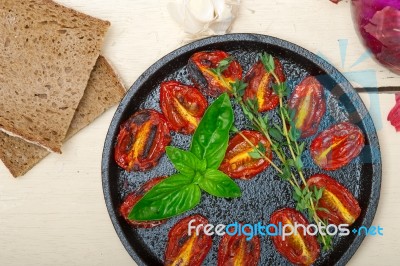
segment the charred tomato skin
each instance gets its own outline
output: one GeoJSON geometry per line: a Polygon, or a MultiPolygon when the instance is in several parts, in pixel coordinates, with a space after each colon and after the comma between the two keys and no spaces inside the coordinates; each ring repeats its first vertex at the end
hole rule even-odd
{"type": "Polygon", "coordinates": [[[142,171],[147,170],[157,165],[158,161],[165,152],[165,148],[171,141],[170,131],[166,120],[162,114],[154,110],[149,109],[145,109],[135,113],[126,121],[121,125],[116,144],[114,157],[117,164],[124,169],[128,171],[142,171]]]}
{"type": "Polygon", "coordinates": [[[289,108],[294,111],[295,114],[294,119],[295,127],[301,131],[301,138],[306,138],[311,136],[315,134],[318,130],[320,122],[324,115],[326,111],[326,103],[324,93],[324,89],[322,85],[316,78],[312,76],[308,76],[303,80],[300,83],[294,90],[289,99],[288,104],[289,108]]]}
{"type": "MultiPolygon", "coordinates": [[[[274,245],[278,252],[282,255],[292,263],[296,265],[310,265],[315,262],[319,255],[320,249],[316,236],[305,234],[302,227],[299,227],[298,234],[296,235],[287,236],[284,241],[281,235],[271,236],[274,245]],[[302,244],[298,245],[300,241],[302,244]]],[[[306,218],[298,211],[294,209],[290,208],[284,208],[273,213],[270,220],[270,224],[274,224],[277,226],[282,222],[282,226],[288,223],[295,224],[293,223],[301,224],[307,227],[309,224],[306,218]]]]}
{"type": "MultiPolygon", "coordinates": [[[[247,87],[244,93],[243,98],[244,100],[251,99],[257,99],[259,112],[269,111],[275,108],[279,103],[279,98],[277,94],[273,91],[272,84],[276,81],[271,73],[267,72],[262,62],[258,61],[250,70],[244,77],[244,82],[247,83],[247,87]]],[[[280,82],[284,82],[286,80],[283,69],[282,65],[279,60],[275,58],[274,60],[275,68],[275,72],[280,82]]]]}
{"type": "Polygon", "coordinates": [[[365,140],[362,131],[354,124],[347,122],[340,122],[323,131],[318,135],[315,138],[311,143],[310,148],[311,157],[318,166],[326,170],[335,170],[348,164],[352,160],[359,155],[365,144],[364,145],[365,140]]]}
{"type": "Polygon", "coordinates": [[[316,174],[307,179],[307,184],[312,190],[314,186],[315,187],[319,188],[324,188],[323,194],[321,198],[318,202],[318,206],[326,209],[330,212],[324,211],[317,211],[317,215],[324,220],[326,219],[331,224],[339,225],[340,224],[347,224],[352,225],[361,213],[361,209],[358,202],[350,192],[342,185],[337,181],[331,177],[325,174],[316,174]]]}
{"type": "MultiPolygon", "coordinates": [[[[256,159],[252,158],[248,153],[254,150],[253,148],[238,132],[234,137],[230,139],[225,156],[219,168],[223,172],[232,178],[241,179],[247,180],[250,179],[268,167],[270,163],[265,158],[256,159]]],[[[272,153],[270,149],[270,144],[268,140],[260,133],[256,131],[246,130],[241,132],[255,147],[260,143],[262,143],[266,149],[266,157],[272,160],[272,153]]]]}
{"type": "Polygon", "coordinates": [[[150,180],[146,182],[135,191],[131,193],[126,196],[123,202],[120,206],[119,211],[120,215],[131,225],[136,228],[151,228],[163,224],[167,220],[147,221],[137,221],[128,219],[129,214],[132,209],[137,202],[152,188],[166,178],[165,176],[160,176],[162,177],[157,177],[150,180]]]}
{"type": "Polygon", "coordinates": [[[218,259],[217,266],[233,266],[237,265],[246,266],[254,266],[258,265],[261,253],[260,240],[259,236],[255,236],[250,240],[246,240],[247,236],[242,234],[240,235],[236,234],[232,236],[226,233],[221,239],[218,250],[218,259]]]}
{"type": "Polygon", "coordinates": [[[206,99],[199,90],[192,86],[185,85],[177,81],[169,81],[165,82],[162,82],[160,88],[160,106],[162,111],[168,122],[170,129],[177,132],[185,134],[192,134],[197,127],[207,107],[208,103],[206,99]]]}
{"type": "Polygon", "coordinates": [[[231,88],[230,84],[238,80],[242,79],[242,69],[238,61],[234,60],[231,62],[226,70],[222,72],[222,79],[220,79],[209,69],[217,68],[219,63],[224,59],[228,58],[230,55],[223,51],[217,50],[212,51],[205,51],[197,52],[191,56],[188,62],[188,72],[194,84],[205,94],[212,97],[216,97],[225,92],[231,93],[231,88]]]}
{"type": "Polygon", "coordinates": [[[196,234],[195,230],[192,231],[190,237],[188,233],[188,226],[191,220],[195,221],[190,225],[195,226],[202,225],[204,226],[208,224],[208,219],[198,213],[184,218],[177,222],[168,233],[168,241],[165,253],[165,259],[164,266],[173,265],[181,265],[200,266],[207,255],[212,245],[212,237],[204,233],[204,228],[199,230],[200,234],[196,234]]]}

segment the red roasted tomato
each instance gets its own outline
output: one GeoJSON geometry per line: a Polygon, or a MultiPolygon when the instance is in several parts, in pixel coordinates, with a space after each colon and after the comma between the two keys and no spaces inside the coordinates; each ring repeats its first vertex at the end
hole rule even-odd
{"type": "Polygon", "coordinates": [[[167,123],[163,115],[154,110],[146,109],[137,112],[133,115],[125,122],[120,126],[120,130],[117,139],[117,143],[115,149],[115,160],[118,165],[128,171],[139,171],[149,169],[157,165],[159,159],[165,152],[165,147],[169,144],[171,139],[167,123]]]}
{"type": "MultiPolygon", "coordinates": [[[[269,111],[275,108],[279,103],[279,97],[275,93],[272,86],[275,80],[272,74],[267,72],[264,66],[261,61],[258,61],[249,71],[244,78],[244,82],[248,84],[243,97],[244,100],[249,99],[257,99],[259,112],[269,111]]],[[[274,59],[275,67],[275,72],[280,82],[284,82],[285,78],[282,66],[278,59],[274,59]]]]}
{"type": "MultiPolygon", "coordinates": [[[[236,134],[229,142],[225,156],[221,164],[219,169],[226,174],[232,178],[245,179],[245,180],[250,179],[268,167],[270,163],[266,159],[262,158],[258,159],[253,158],[248,154],[254,150],[254,149],[240,134],[236,134]]],[[[272,159],[272,153],[270,149],[270,144],[266,138],[260,133],[256,131],[245,130],[241,133],[255,146],[259,145],[260,142],[266,149],[265,155],[270,159],[272,159]]]]}
{"type": "Polygon", "coordinates": [[[160,105],[164,115],[168,121],[170,129],[185,134],[192,134],[197,127],[208,105],[207,101],[203,95],[194,87],[183,84],[177,81],[169,81],[161,83],[160,96],[160,105]]]}
{"type": "MultiPolygon", "coordinates": [[[[232,236],[225,234],[222,238],[219,245],[218,254],[218,266],[257,266],[260,258],[260,240],[258,236],[253,236],[253,238],[249,240],[246,240],[247,236],[242,234],[236,234],[232,236]]],[[[250,228],[246,228],[248,232],[250,232],[250,228]]]]}
{"type": "MultiPolygon", "coordinates": [[[[297,234],[294,233],[285,237],[285,241],[281,235],[271,236],[274,245],[278,252],[292,263],[298,265],[311,265],[318,258],[320,251],[316,236],[314,236],[306,233],[302,227],[298,227],[297,234]]],[[[304,225],[306,228],[309,224],[306,219],[301,213],[294,209],[290,208],[284,208],[273,213],[271,217],[270,223],[279,226],[279,223],[282,223],[282,227],[286,224],[291,224],[294,226],[295,223],[304,225]]],[[[285,229],[289,231],[289,228],[285,229]]]]}
{"type": "Polygon", "coordinates": [[[301,137],[304,138],[309,137],[315,134],[318,130],[319,125],[321,120],[325,113],[326,109],[326,105],[324,95],[324,88],[316,78],[312,76],[308,76],[296,87],[291,96],[289,100],[288,105],[290,109],[294,110],[295,114],[294,120],[295,124],[295,127],[301,131],[301,137]]]}
{"type": "Polygon", "coordinates": [[[140,188],[126,196],[124,200],[119,209],[120,214],[123,216],[128,223],[135,227],[146,228],[151,228],[155,226],[159,225],[165,222],[167,220],[147,221],[137,221],[128,219],[129,214],[132,209],[137,202],[152,188],[167,177],[161,176],[163,177],[158,177],[151,179],[142,185],[140,188]]]}
{"type": "Polygon", "coordinates": [[[207,225],[209,221],[204,217],[198,214],[195,214],[182,219],[175,224],[169,232],[168,237],[168,242],[165,254],[165,266],[175,265],[186,266],[200,266],[208,253],[212,245],[212,238],[204,233],[203,229],[199,230],[200,234],[196,235],[196,229],[192,230],[190,237],[188,233],[188,226],[190,221],[194,220],[190,226],[207,225]]]}
{"type": "Polygon", "coordinates": [[[341,122],[330,127],[319,134],[312,142],[310,148],[311,156],[317,165],[326,170],[335,170],[347,164],[356,157],[358,156],[364,146],[364,136],[360,129],[356,126],[348,122],[341,122]]]}
{"type": "Polygon", "coordinates": [[[225,92],[231,92],[232,90],[230,83],[232,83],[238,80],[242,79],[242,69],[240,65],[236,60],[232,61],[226,69],[222,73],[222,77],[219,77],[214,73],[210,70],[217,68],[220,62],[224,59],[228,58],[229,54],[223,51],[206,51],[198,52],[192,55],[188,62],[188,71],[191,78],[196,85],[201,89],[204,94],[215,97],[225,92]]]}
{"type": "Polygon", "coordinates": [[[323,219],[327,219],[329,223],[338,225],[341,224],[353,224],[360,214],[361,210],[357,201],[351,193],[343,186],[338,182],[331,177],[327,175],[323,174],[317,174],[310,177],[307,181],[308,186],[312,189],[314,187],[320,188],[324,188],[323,193],[321,198],[318,202],[318,206],[329,210],[329,212],[325,211],[317,211],[318,216],[323,219]]]}

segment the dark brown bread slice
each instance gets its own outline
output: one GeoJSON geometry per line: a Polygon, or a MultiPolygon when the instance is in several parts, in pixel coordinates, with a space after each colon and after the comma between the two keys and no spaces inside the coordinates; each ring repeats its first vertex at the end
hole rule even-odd
{"type": "Polygon", "coordinates": [[[40,145],[54,152],[61,152],[60,148],[65,137],[74,114],[86,87],[90,74],[97,59],[102,45],[104,36],[110,23],[89,16],[57,4],[49,0],[0,0],[0,125],[0,129],[11,134],[40,145]]]}
{"type": "MultiPolygon", "coordinates": [[[[67,135],[66,140],[90,123],[107,109],[121,100],[126,91],[113,70],[104,57],[100,56],[94,68],[89,80],[87,87],[69,128],[67,135]]],[[[50,153],[47,150],[39,146],[27,142],[19,138],[10,136],[0,131],[0,158],[13,175],[15,177],[23,175],[42,159],[50,153]]]]}

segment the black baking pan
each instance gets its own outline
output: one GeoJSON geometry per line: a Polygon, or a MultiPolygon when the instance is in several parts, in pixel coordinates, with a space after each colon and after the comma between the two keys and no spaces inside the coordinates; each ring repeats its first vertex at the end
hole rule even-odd
{"type": "MultiPolygon", "coordinates": [[[[366,144],[360,155],[349,164],[335,171],[323,171],[313,163],[307,150],[304,155],[305,171],[306,176],[316,173],[326,173],[338,180],[358,199],[362,211],[360,216],[352,227],[371,226],[378,204],[381,180],[381,158],[377,135],[372,119],[357,93],[343,75],[331,65],[316,55],[292,43],[269,36],[254,34],[229,34],[199,40],[184,46],[168,54],[156,62],[137,79],[121,102],[112,120],[105,141],[102,162],[102,179],[105,200],[109,214],[117,234],[127,251],[138,265],[161,265],[163,260],[168,231],[181,218],[194,213],[200,213],[208,218],[211,224],[227,224],[238,221],[249,223],[261,222],[267,224],[272,213],[279,208],[295,206],[292,196],[292,190],[289,184],[279,179],[271,166],[250,181],[236,181],[242,190],[242,198],[231,200],[216,198],[203,193],[201,203],[191,211],[168,220],[165,224],[151,229],[135,229],[128,225],[118,213],[118,208],[125,196],[149,179],[159,176],[174,174],[174,168],[164,154],[157,167],[145,172],[127,172],[117,166],[114,160],[114,148],[120,124],[139,109],[150,108],[159,110],[159,86],[162,81],[176,79],[188,84],[192,84],[188,76],[186,67],[189,56],[198,51],[219,49],[230,53],[241,63],[245,74],[257,59],[259,53],[265,51],[280,59],[283,65],[289,86],[294,87],[307,75],[313,75],[324,85],[327,104],[327,111],[319,127],[319,132],[338,122],[347,120],[359,126],[364,134],[366,144]]],[[[351,233],[348,237],[334,237],[333,249],[327,252],[322,252],[315,265],[344,265],[357,250],[365,236],[351,233]]],[[[270,238],[261,237],[261,256],[259,265],[291,265],[275,249],[270,238]]],[[[191,137],[172,132],[172,145],[187,149],[190,143],[191,137]]],[[[216,265],[219,237],[214,236],[212,249],[205,260],[203,265],[216,265]]],[[[234,106],[236,120],[235,125],[239,128],[245,128],[247,123],[239,107],[234,106]]],[[[305,140],[308,147],[312,138],[305,140]]],[[[271,112],[272,119],[276,119],[276,114],[271,112]]]]}

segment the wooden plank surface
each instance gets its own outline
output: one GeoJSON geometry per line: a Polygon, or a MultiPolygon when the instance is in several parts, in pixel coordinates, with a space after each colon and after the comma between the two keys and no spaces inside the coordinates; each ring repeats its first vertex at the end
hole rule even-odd
{"type": "MultiPolygon", "coordinates": [[[[118,239],[112,226],[104,203],[101,184],[100,163],[104,139],[115,109],[114,107],[77,135],[63,147],[63,155],[51,154],[24,177],[14,179],[4,166],[0,163],[0,265],[135,265],[118,239]]],[[[251,32],[271,35],[290,41],[324,57],[352,80],[352,84],[359,87],[361,81],[354,78],[354,73],[369,70],[376,72],[377,86],[400,86],[400,77],[384,69],[369,58],[357,65],[352,66],[365,51],[353,28],[348,1],[335,5],[327,0],[305,0],[301,1],[285,0],[243,0],[239,16],[233,27],[232,32],[251,32]],[[347,46],[345,59],[342,64],[339,43],[347,46]]],[[[86,0],[59,0],[58,2],[94,16],[108,20],[112,23],[103,51],[118,71],[125,85],[129,87],[143,71],[162,56],[182,45],[183,33],[166,12],[166,0],[86,0]]],[[[374,120],[378,127],[383,163],[383,178],[380,202],[374,224],[384,227],[384,237],[367,237],[348,265],[397,265],[400,249],[398,242],[400,235],[396,228],[400,218],[399,198],[400,185],[398,159],[400,155],[400,135],[386,122],[386,117],[394,102],[394,96],[389,94],[374,96],[362,93],[362,98],[370,110],[374,111],[374,120]]]]}

